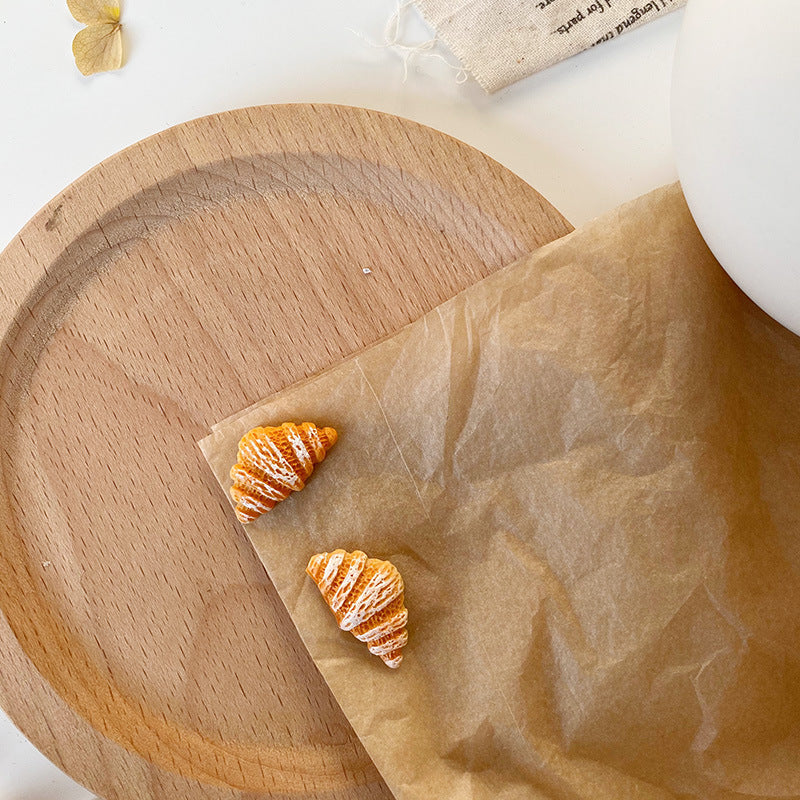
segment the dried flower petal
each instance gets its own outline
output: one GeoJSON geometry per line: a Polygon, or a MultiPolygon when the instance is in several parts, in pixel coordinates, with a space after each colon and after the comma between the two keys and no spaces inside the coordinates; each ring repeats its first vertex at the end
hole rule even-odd
{"type": "Polygon", "coordinates": [[[90,75],[98,72],[114,70],[122,67],[122,45],[121,26],[117,24],[106,23],[88,26],[79,32],[74,38],[72,47],[77,67],[85,75],[90,75]]]}
{"type": "Polygon", "coordinates": [[[77,67],[85,75],[90,75],[98,72],[114,70],[122,66],[123,58],[122,35],[120,20],[120,3],[109,3],[102,0],[67,0],[68,7],[74,18],[87,26],[75,36],[72,47],[77,67]]]}
{"type": "Polygon", "coordinates": [[[67,4],[70,12],[77,21],[85,25],[90,25],[98,23],[118,23],[120,19],[120,7],[119,3],[110,3],[105,0],[67,0],[67,4]]]}

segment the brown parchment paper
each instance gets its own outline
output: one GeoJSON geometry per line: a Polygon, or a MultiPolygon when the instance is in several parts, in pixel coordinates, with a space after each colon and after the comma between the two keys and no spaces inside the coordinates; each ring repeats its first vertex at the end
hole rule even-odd
{"type": "Polygon", "coordinates": [[[246,529],[317,665],[398,800],[585,798],[786,798],[800,795],[800,340],[763,314],[736,288],[703,245],[677,185],[643,197],[481,282],[382,344],[217,426],[201,446],[226,493],[239,438],[254,425],[307,420],[337,427],[341,438],[304,490],[246,529]],[[340,631],[304,569],[309,556],[338,546],[393,560],[405,578],[410,638],[400,670],[390,671],[349,634],[340,631]]]}

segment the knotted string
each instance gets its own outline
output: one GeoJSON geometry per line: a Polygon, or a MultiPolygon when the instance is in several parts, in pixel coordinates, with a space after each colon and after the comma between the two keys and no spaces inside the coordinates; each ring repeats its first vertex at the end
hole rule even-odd
{"type": "Polygon", "coordinates": [[[408,77],[409,65],[415,57],[420,56],[427,58],[440,60],[456,72],[456,84],[463,84],[468,78],[468,72],[459,64],[453,63],[441,54],[431,51],[439,42],[437,36],[417,44],[406,44],[401,41],[402,31],[402,23],[406,10],[413,5],[413,0],[398,0],[396,8],[388,19],[383,32],[383,43],[376,43],[360,32],[350,29],[349,30],[372,47],[389,49],[396,53],[401,59],[403,64],[403,83],[407,81],[408,77]]]}

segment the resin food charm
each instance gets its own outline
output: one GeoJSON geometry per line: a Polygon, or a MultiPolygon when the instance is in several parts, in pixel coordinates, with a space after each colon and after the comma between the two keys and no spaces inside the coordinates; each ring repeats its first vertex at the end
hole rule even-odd
{"type": "Polygon", "coordinates": [[[367,557],[365,553],[358,551],[351,553],[338,549],[330,553],[316,554],[309,562],[306,571],[315,582],[342,630],[349,631],[359,640],[366,643],[370,652],[378,656],[391,668],[398,667],[402,659],[401,649],[408,641],[406,626],[408,614],[404,604],[404,585],[400,572],[389,562],[367,557]]]}
{"type": "Polygon", "coordinates": [[[271,509],[293,491],[300,491],[318,463],[322,461],[337,439],[337,432],[331,428],[319,428],[312,423],[305,422],[300,425],[288,422],[278,427],[257,427],[248,432],[239,442],[238,459],[230,473],[233,483],[230,493],[235,502],[237,518],[244,523],[250,522],[271,509]]]}

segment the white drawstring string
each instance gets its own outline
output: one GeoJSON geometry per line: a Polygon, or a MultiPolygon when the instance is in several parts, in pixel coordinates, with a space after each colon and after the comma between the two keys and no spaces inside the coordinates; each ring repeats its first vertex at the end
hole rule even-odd
{"type": "Polygon", "coordinates": [[[405,44],[400,41],[403,15],[409,6],[413,5],[413,0],[398,0],[396,7],[385,26],[383,35],[384,43],[376,43],[360,32],[348,29],[372,47],[389,49],[398,54],[403,62],[403,83],[407,81],[410,62],[418,55],[428,58],[440,60],[456,72],[456,83],[463,84],[468,78],[468,74],[460,64],[455,64],[439,53],[429,52],[439,43],[436,37],[417,44],[405,44]]]}

